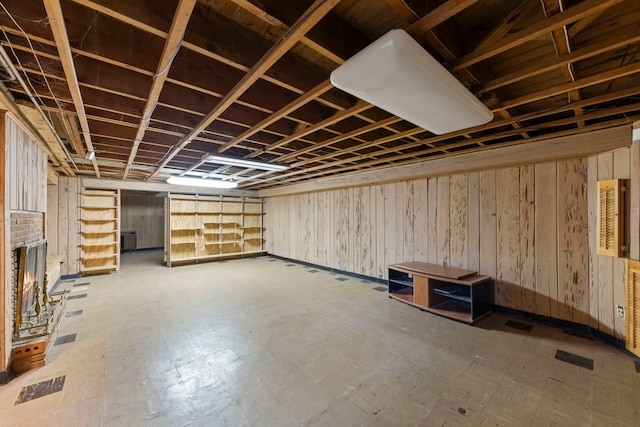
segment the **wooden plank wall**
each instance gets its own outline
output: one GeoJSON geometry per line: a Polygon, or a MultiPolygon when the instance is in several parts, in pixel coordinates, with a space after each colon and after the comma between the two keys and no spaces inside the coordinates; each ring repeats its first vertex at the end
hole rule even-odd
{"type": "Polygon", "coordinates": [[[47,155],[18,124],[5,114],[5,126],[7,150],[7,173],[5,177],[9,186],[9,209],[16,211],[46,212],[47,206],[47,155]]]}
{"type": "Polygon", "coordinates": [[[164,246],[164,198],[158,197],[141,195],[123,194],[121,197],[121,231],[135,231],[137,239],[137,248],[158,248],[164,246]]]}
{"type": "MultiPolygon", "coordinates": [[[[57,198],[58,204],[57,221],[57,244],[55,248],[51,245],[50,250],[57,254],[63,255],[63,262],[61,268],[61,275],[79,274],[80,242],[81,241],[79,220],[80,216],[80,202],[81,184],[79,178],[61,176],[58,180],[58,185],[52,188],[57,188],[57,198]]],[[[54,195],[49,196],[53,199],[54,195]]]]}
{"type": "Polygon", "coordinates": [[[498,305],[593,326],[620,337],[624,332],[624,322],[614,320],[614,304],[624,304],[623,261],[594,255],[594,220],[595,199],[589,196],[597,179],[617,177],[630,178],[640,159],[632,160],[631,149],[640,154],[640,149],[635,146],[594,157],[384,184],[268,198],[265,205],[267,250],[273,254],[364,275],[386,279],[386,266],[398,262],[416,260],[477,270],[495,278],[495,300],[498,305]]]}
{"type": "MultiPolygon", "coordinates": [[[[616,305],[625,306],[625,262],[623,258],[616,258],[597,254],[596,241],[597,202],[595,197],[589,200],[587,213],[590,233],[589,237],[588,278],[589,282],[588,295],[590,302],[590,322],[591,326],[616,337],[625,338],[625,320],[616,317],[616,305]]],[[[640,140],[635,140],[630,148],[606,153],[588,158],[588,193],[596,195],[597,181],[616,178],[625,180],[626,224],[625,243],[627,247],[627,257],[638,260],[640,256],[639,230],[640,220],[640,209],[638,209],[640,185],[640,140]]]]}

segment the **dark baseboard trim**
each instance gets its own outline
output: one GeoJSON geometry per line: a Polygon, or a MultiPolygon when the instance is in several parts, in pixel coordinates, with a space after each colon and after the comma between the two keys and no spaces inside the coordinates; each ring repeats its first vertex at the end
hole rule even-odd
{"type": "Polygon", "coordinates": [[[577,332],[600,341],[613,347],[638,360],[640,359],[625,348],[625,341],[619,338],[610,335],[587,325],[536,314],[529,313],[523,311],[495,305],[494,308],[495,312],[503,314],[512,317],[528,320],[558,328],[577,332]]]}
{"type": "Polygon", "coordinates": [[[4,371],[0,371],[0,385],[4,385],[8,383],[11,378],[11,372],[10,370],[6,370],[4,371]]]}
{"type": "Polygon", "coordinates": [[[298,260],[280,256],[275,254],[267,253],[268,256],[282,260],[306,266],[315,268],[329,272],[334,274],[338,274],[348,276],[359,279],[384,285],[388,285],[387,280],[375,277],[360,274],[337,269],[332,268],[316,264],[298,260]]]}
{"type": "Polygon", "coordinates": [[[63,280],[72,280],[82,278],[82,275],[79,273],[75,273],[77,274],[62,275],[60,279],[63,280]]]}

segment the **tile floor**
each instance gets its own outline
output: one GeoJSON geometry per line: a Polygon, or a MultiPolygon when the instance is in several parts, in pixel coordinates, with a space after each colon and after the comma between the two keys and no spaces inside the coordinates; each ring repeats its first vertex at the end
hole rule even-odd
{"type": "Polygon", "coordinates": [[[0,389],[0,426],[231,426],[358,425],[391,426],[415,425],[426,426],[550,426],[640,426],[640,378],[634,359],[609,346],[528,322],[533,328],[504,325],[509,319],[495,314],[473,327],[439,317],[387,298],[380,285],[312,269],[267,257],[166,269],[161,264],[161,251],[123,253],[121,273],[80,279],[63,285],[73,294],[88,296],[68,301],[59,334],[76,338],[52,347],[46,366],[21,375],[0,389]],[[63,390],[23,403],[15,404],[24,387],[44,381],[63,390]],[[568,353],[593,361],[593,370],[556,359],[556,355],[568,353]]]}

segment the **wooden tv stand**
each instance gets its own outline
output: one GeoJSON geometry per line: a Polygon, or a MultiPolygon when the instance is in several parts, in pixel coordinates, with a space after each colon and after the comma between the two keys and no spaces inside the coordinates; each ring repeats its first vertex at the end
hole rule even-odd
{"type": "Polygon", "coordinates": [[[388,288],[390,297],[424,310],[453,319],[471,324],[475,323],[491,313],[493,304],[492,280],[489,276],[480,275],[474,271],[419,262],[408,262],[388,266],[388,288]]]}

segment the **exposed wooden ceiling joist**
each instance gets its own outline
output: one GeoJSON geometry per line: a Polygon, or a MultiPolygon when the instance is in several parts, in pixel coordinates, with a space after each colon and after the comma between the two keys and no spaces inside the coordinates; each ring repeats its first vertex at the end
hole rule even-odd
{"type": "MultiPolygon", "coordinates": [[[[40,0],[4,0],[7,12],[0,11],[0,26],[17,67],[30,82],[43,107],[61,117],[59,129],[70,150],[80,159],[86,152],[81,139],[88,136],[99,154],[104,176],[138,180],[150,176],[157,181],[177,172],[205,175],[216,168],[199,161],[203,154],[219,151],[228,156],[282,162],[292,169],[275,173],[230,167],[224,174],[254,188],[265,188],[332,175],[413,162],[424,157],[443,157],[510,144],[521,144],[550,135],[578,133],[614,125],[637,117],[640,88],[637,83],[640,42],[640,4],[633,0],[444,0],[422,4],[388,0],[342,0],[310,28],[278,52],[270,67],[256,68],[269,49],[296,26],[296,20],[316,1],[304,0],[293,3],[282,0],[189,0],[193,12],[181,22],[185,35],[180,50],[162,78],[153,78],[176,50],[169,48],[181,37],[171,26],[176,20],[176,0],[52,0],[64,13],[68,50],[63,54],[47,20],[47,9],[40,0]],[[490,124],[437,136],[331,87],[329,72],[391,28],[407,28],[416,39],[488,105],[497,116],[490,124]],[[77,84],[69,83],[68,67],[74,67],[77,84]],[[83,127],[78,105],[82,105],[87,125],[83,127]],[[190,134],[192,142],[178,149],[190,134]]],[[[26,95],[23,89],[8,81],[7,87],[17,99],[26,95]]],[[[83,160],[81,174],[92,173],[83,160]]]]}
{"type": "MultiPolygon", "coordinates": [[[[91,139],[91,135],[85,112],[75,67],[64,20],[62,9],[59,0],[44,0],[44,3],[59,54],[73,100],[83,133],[84,140],[89,152],[94,152],[94,148],[91,139]]],[[[91,160],[96,176],[100,178],[100,173],[95,156],[91,160]]]]}
{"type": "Polygon", "coordinates": [[[163,50],[156,72],[153,76],[153,82],[143,112],[139,127],[135,136],[128,161],[123,174],[123,179],[126,179],[132,165],[136,156],[138,147],[143,138],[148,127],[152,116],[155,109],[158,104],[159,97],[168,75],[168,71],[181,45],[187,25],[197,0],[180,0],[176,9],[171,27],[167,36],[163,50]]]}

